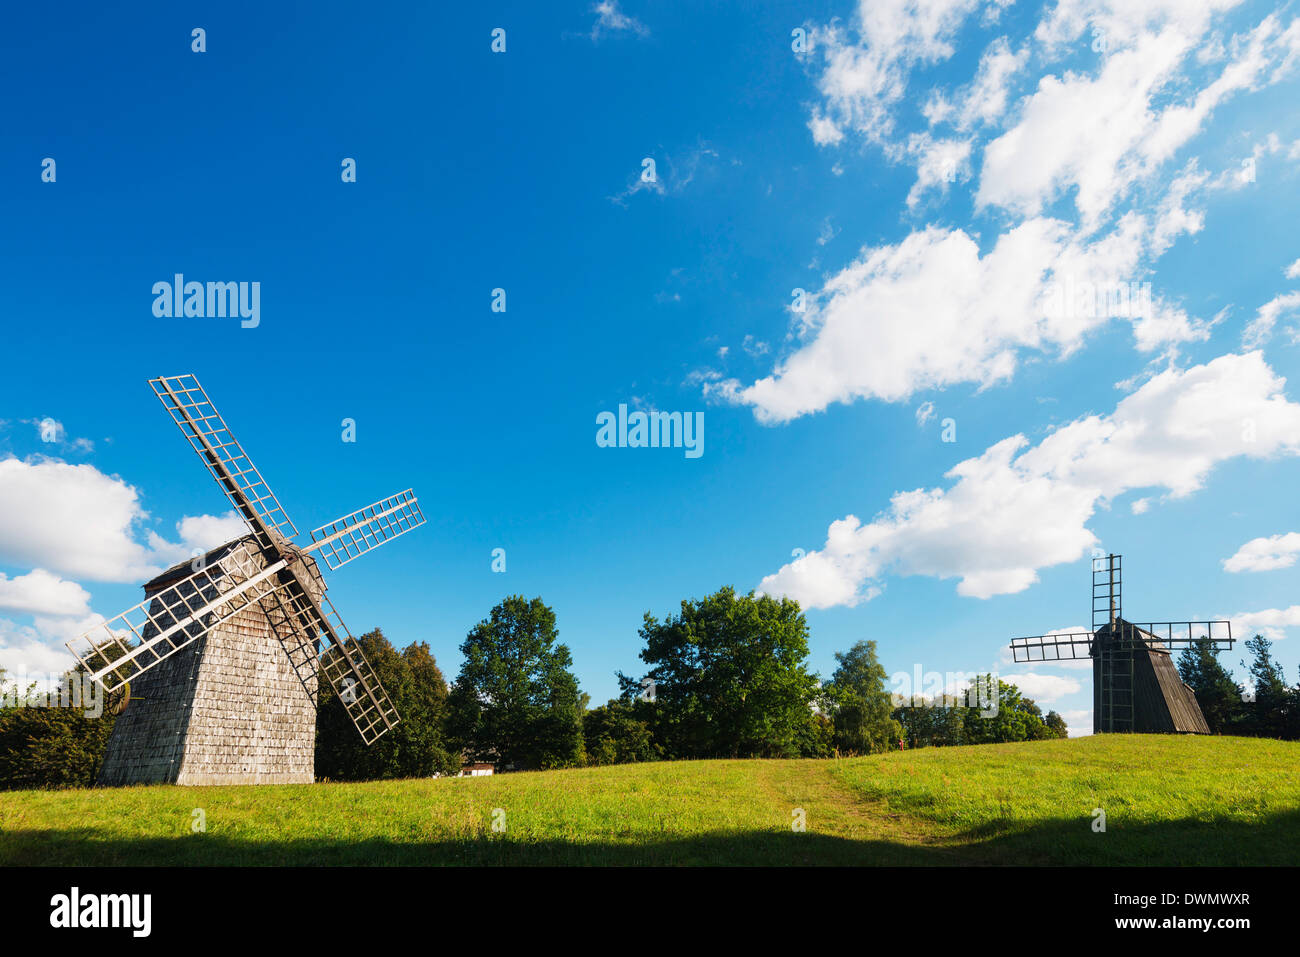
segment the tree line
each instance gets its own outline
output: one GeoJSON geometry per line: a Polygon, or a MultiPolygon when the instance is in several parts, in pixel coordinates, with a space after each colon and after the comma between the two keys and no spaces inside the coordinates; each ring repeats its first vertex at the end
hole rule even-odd
{"type": "MultiPolygon", "coordinates": [[[[825,682],[807,668],[809,628],[797,602],[725,588],[700,600],[682,601],[678,612],[661,620],[647,613],[639,630],[643,674],[617,673],[619,696],[595,708],[579,689],[569,648],[560,642],[555,613],[539,598],[507,597],[470,630],[460,648],[463,661],[455,680],[448,683],[425,642],[395,649],[379,628],[360,637],[362,649],[401,717],[400,723],[371,746],[363,745],[335,692],[323,683],[317,718],[316,773],[320,780],[359,780],[457,774],[466,762],[492,762],[500,772],[649,761],[713,758],[818,758],[872,754],[904,747],[945,746],[1065,737],[1065,722],[1055,711],[1046,714],[1014,685],[985,675],[985,692],[997,700],[903,700],[889,691],[875,641],[861,641],[835,657],[837,667],[825,682]]],[[[99,769],[116,710],[112,699],[102,718],[89,718],[76,708],[0,708],[0,788],[91,786],[99,769]]],[[[1208,642],[1184,653],[1178,664],[1215,732],[1295,737],[1300,687],[1287,687],[1265,638],[1251,639],[1253,702],[1220,665],[1208,642]]]]}

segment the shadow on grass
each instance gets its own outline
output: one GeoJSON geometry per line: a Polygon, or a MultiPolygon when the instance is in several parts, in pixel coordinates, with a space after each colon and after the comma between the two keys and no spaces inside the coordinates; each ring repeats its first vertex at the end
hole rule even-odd
{"type": "Polygon", "coordinates": [[[1142,824],[1111,822],[1107,833],[1092,832],[1091,817],[1017,825],[1014,821],[963,834],[941,844],[919,845],[887,840],[846,838],[821,834],[757,831],[626,842],[528,841],[490,834],[458,840],[369,840],[293,839],[281,841],[240,840],[213,833],[180,835],[167,838],[121,838],[95,828],[11,830],[0,834],[0,864],[11,866],[89,865],[102,866],[194,865],[209,866],[297,866],[588,865],[609,866],[754,865],[801,866],[895,865],[912,866],[990,865],[1134,865],[1167,866],[1293,865],[1300,861],[1300,811],[1270,816],[1258,822],[1183,820],[1142,824]]]}

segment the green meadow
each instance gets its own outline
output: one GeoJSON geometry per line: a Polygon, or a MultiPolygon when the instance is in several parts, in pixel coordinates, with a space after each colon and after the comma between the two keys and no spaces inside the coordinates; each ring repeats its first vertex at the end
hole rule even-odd
{"type": "Polygon", "coordinates": [[[1227,865],[1300,863],[1300,743],[1251,738],[1109,735],[1089,738],[921,750],[842,760],[727,760],[629,765],[467,778],[283,786],[183,788],[171,786],[0,793],[0,865],[942,865],[1227,865]]]}

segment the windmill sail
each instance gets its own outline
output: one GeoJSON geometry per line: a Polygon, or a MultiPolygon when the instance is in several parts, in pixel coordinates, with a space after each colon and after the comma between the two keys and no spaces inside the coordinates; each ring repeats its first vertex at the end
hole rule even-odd
{"type": "Polygon", "coordinates": [[[351,634],[327,597],[322,594],[318,603],[295,580],[266,600],[263,605],[271,625],[313,700],[318,704],[317,672],[325,675],[366,744],[370,744],[396,725],[400,718],[356,640],[351,634]],[[317,648],[324,645],[317,656],[317,648]]]}
{"type": "MultiPolygon", "coordinates": [[[[262,524],[288,539],[298,534],[297,530],[254,464],[238,442],[195,376],[184,375],[150,380],[150,385],[179,428],[232,503],[259,537],[264,537],[262,524]]],[[[268,540],[262,544],[268,547],[273,543],[268,540]]]]}
{"type": "Polygon", "coordinates": [[[418,506],[418,500],[410,488],[398,494],[366,507],[311,532],[312,543],[304,547],[305,552],[318,552],[332,571],[384,543],[425,523],[425,519],[418,506]]]}
{"type": "Polygon", "coordinates": [[[109,620],[95,626],[66,645],[93,679],[110,692],[118,690],[126,683],[208,632],[211,628],[273,592],[278,585],[276,573],[286,566],[283,561],[265,568],[252,547],[247,544],[224,548],[194,561],[198,570],[109,620]]]}
{"type": "MultiPolygon", "coordinates": [[[[398,724],[399,716],[359,646],[324,593],[325,584],[310,553],[318,550],[333,569],[426,522],[411,488],[359,510],[313,532],[311,543],[301,550],[289,541],[298,531],[194,375],[152,378],[150,386],[196,453],[249,526],[252,534],[220,547],[189,566],[179,564],[146,586],[147,599],[67,644],[89,676],[111,693],[207,635],[210,641],[194,661],[197,670],[216,641],[212,673],[227,668],[213,687],[227,687],[229,668],[240,669],[244,680],[283,690],[276,676],[255,665],[235,664],[263,635],[273,648],[278,641],[294,672],[279,671],[292,684],[294,674],[307,693],[301,703],[319,707],[319,676],[328,680],[367,745],[398,724]],[[245,610],[250,615],[217,629],[245,610]]],[[[294,739],[280,757],[293,768],[285,774],[310,776],[310,734],[292,721],[294,739]]],[[[227,756],[208,755],[206,773],[225,780],[227,756]]],[[[139,771],[144,777],[182,773],[171,768],[139,771]]],[[[165,667],[144,680],[168,680],[165,667]]],[[[136,772],[124,767],[118,777],[132,781],[136,772]]],[[[230,719],[255,724],[258,719],[241,714],[230,719]]],[[[265,741],[248,761],[268,753],[265,741]]]]}

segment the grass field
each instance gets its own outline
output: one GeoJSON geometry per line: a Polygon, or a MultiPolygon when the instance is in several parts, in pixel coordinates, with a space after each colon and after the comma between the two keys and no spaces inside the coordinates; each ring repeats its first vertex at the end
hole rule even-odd
{"type": "Polygon", "coordinates": [[[407,865],[444,864],[799,864],[1116,864],[1161,865],[1295,864],[1300,861],[1300,743],[1252,739],[1114,735],[1070,740],[925,750],[838,761],[712,761],[633,765],[464,779],[227,788],[149,787],[77,791],[0,793],[0,864],[407,865]],[[1106,812],[1106,833],[1092,830],[1096,807],[1106,812]],[[804,810],[806,831],[792,831],[794,809],[804,810]],[[206,832],[192,832],[195,808],[203,810],[206,832]],[[495,809],[504,811],[504,832],[491,829],[495,809]]]}

